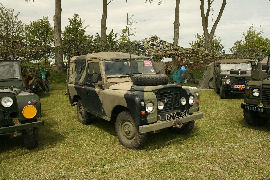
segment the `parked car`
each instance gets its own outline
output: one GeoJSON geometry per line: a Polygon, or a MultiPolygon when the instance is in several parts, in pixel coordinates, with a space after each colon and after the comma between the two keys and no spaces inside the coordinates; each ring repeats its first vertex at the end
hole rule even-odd
{"type": "Polygon", "coordinates": [[[252,72],[251,81],[248,82],[245,90],[245,94],[244,103],[241,104],[244,114],[244,118],[247,123],[251,125],[262,125],[266,123],[269,119],[270,115],[270,78],[269,80],[270,75],[269,68],[270,63],[270,59],[269,55],[266,61],[262,62],[258,61],[252,62],[252,72]]]}
{"type": "Polygon", "coordinates": [[[24,139],[24,144],[28,149],[32,149],[38,146],[38,127],[43,126],[43,121],[38,121],[38,119],[41,115],[41,105],[39,97],[36,94],[25,91],[25,86],[22,79],[21,68],[19,61],[0,61],[0,124],[0,135],[7,135],[16,136],[22,134],[24,139]]]}
{"type": "Polygon", "coordinates": [[[224,59],[226,60],[221,60],[214,62],[214,66],[213,73],[212,83],[216,92],[219,94],[221,99],[223,99],[227,98],[229,94],[243,94],[246,87],[246,83],[250,80],[251,74],[251,65],[250,60],[242,59],[224,59]]]}
{"type": "Polygon", "coordinates": [[[132,55],[127,53],[111,52],[96,53],[73,57],[69,62],[67,89],[71,105],[77,105],[78,120],[83,124],[89,124],[92,120],[91,114],[109,121],[113,121],[115,125],[115,129],[120,143],[126,147],[135,149],[142,146],[146,138],[147,133],[170,127],[176,127],[180,131],[184,133],[190,132],[194,126],[194,121],[203,117],[203,113],[199,112],[199,92],[197,88],[188,87],[184,88],[178,85],[172,84],[168,84],[168,77],[163,74],[158,74],[152,61],[147,57],[132,55]]]}

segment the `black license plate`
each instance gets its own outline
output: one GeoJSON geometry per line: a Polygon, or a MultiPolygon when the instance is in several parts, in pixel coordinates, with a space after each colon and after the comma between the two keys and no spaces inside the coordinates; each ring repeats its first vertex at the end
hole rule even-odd
{"type": "Polygon", "coordinates": [[[262,107],[254,106],[247,106],[244,108],[250,111],[263,112],[264,111],[262,107]]]}
{"type": "Polygon", "coordinates": [[[174,112],[166,114],[165,119],[168,120],[173,120],[182,118],[186,116],[187,116],[187,112],[185,111],[181,112],[174,112]]]}

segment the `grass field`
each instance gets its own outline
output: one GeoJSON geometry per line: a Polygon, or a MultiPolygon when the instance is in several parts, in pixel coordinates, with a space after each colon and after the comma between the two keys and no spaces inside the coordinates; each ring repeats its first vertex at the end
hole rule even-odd
{"type": "Polygon", "coordinates": [[[194,130],[188,135],[180,135],[167,129],[155,134],[150,134],[145,147],[141,150],[133,150],[127,149],[120,145],[115,134],[113,124],[98,119],[91,125],[85,126],[77,122],[76,108],[69,105],[68,98],[65,94],[65,84],[54,84],[50,93],[41,97],[43,115],[42,120],[46,122],[44,127],[40,128],[39,141],[39,148],[29,151],[22,146],[22,138],[13,139],[9,141],[1,138],[0,147],[0,179],[116,179],[270,179],[270,136],[269,125],[262,127],[250,127],[243,121],[243,115],[240,104],[243,100],[238,98],[222,100],[212,91],[201,91],[201,110],[204,114],[204,118],[196,122],[194,130]]]}

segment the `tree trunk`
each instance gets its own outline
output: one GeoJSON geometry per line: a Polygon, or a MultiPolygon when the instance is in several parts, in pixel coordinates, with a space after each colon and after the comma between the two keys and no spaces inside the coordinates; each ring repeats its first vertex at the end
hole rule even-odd
{"type": "Polygon", "coordinates": [[[214,37],[215,31],[223,13],[226,5],[226,0],[223,0],[222,3],[219,13],[216,20],[215,21],[211,29],[210,33],[209,34],[208,27],[209,17],[211,6],[214,0],[207,0],[207,10],[205,14],[204,9],[204,0],[200,0],[201,2],[200,8],[202,21],[203,30],[204,34],[205,42],[205,48],[209,51],[210,51],[212,47],[211,43],[214,37]]]}
{"type": "MultiPolygon", "coordinates": [[[[174,33],[173,44],[174,46],[178,46],[179,40],[179,28],[180,24],[179,19],[179,8],[180,0],[176,0],[175,13],[174,28],[174,33]]],[[[173,59],[173,68],[176,69],[179,67],[178,57],[177,56],[173,56],[172,61],[173,59]]]]}
{"type": "Polygon", "coordinates": [[[179,28],[180,24],[179,19],[179,8],[180,0],[176,0],[175,14],[174,29],[174,37],[173,44],[174,46],[178,46],[179,36],[179,28]]]}
{"type": "Polygon", "coordinates": [[[107,29],[106,25],[107,15],[107,0],[103,0],[103,10],[101,22],[101,44],[102,50],[105,50],[106,42],[106,29],[107,29]]]}
{"type": "Polygon", "coordinates": [[[55,7],[54,24],[54,35],[55,53],[55,60],[56,68],[58,72],[62,72],[64,71],[63,56],[62,48],[61,33],[61,10],[62,12],[61,5],[61,0],[55,0],[55,7]]]}

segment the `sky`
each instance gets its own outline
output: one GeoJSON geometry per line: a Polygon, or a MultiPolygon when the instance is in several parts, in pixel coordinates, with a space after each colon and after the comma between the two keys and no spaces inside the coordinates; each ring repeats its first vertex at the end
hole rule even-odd
{"type": "MultiPolygon", "coordinates": [[[[128,3],[124,0],[114,0],[108,5],[107,34],[112,28],[116,33],[120,33],[122,29],[126,27],[126,14],[132,15],[134,23],[132,26],[134,35],[132,39],[140,40],[155,35],[169,42],[173,42],[173,29],[175,0],[163,0],[161,5],[158,5],[157,0],[151,4],[144,1],[146,0],[128,0],[128,3]]],[[[222,43],[225,47],[226,53],[229,53],[229,49],[233,46],[234,42],[243,38],[243,33],[247,31],[252,24],[256,30],[264,32],[263,37],[270,38],[270,0],[228,0],[222,17],[217,27],[215,35],[220,38],[222,43]]],[[[102,0],[62,0],[62,32],[68,23],[68,18],[71,18],[75,12],[83,19],[88,34],[93,35],[100,32],[100,23],[102,12],[102,0]]],[[[189,43],[195,40],[195,35],[203,33],[202,29],[200,11],[200,0],[181,0],[180,5],[180,34],[179,45],[183,47],[190,47],[189,43]]],[[[34,0],[34,2],[25,2],[25,0],[0,0],[3,5],[8,8],[13,8],[16,12],[20,12],[19,19],[28,24],[32,21],[42,18],[44,15],[48,17],[53,27],[53,20],[55,0],[34,0]]],[[[213,7],[212,15],[210,21],[210,29],[221,7],[222,0],[215,0],[213,7]]]]}

